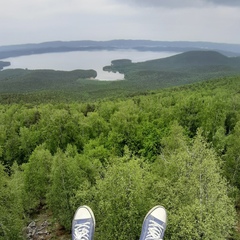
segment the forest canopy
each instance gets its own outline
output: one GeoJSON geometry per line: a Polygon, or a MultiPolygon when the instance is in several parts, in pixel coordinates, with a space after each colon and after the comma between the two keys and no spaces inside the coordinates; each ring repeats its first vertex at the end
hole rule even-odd
{"type": "Polygon", "coordinates": [[[0,239],[22,239],[22,229],[37,210],[43,206],[52,213],[53,219],[70,232],[73,214],[79,205],[88,204],[93,210],[97,218],[96,239],[135,239],[139,238],[142,221],[147,211],[155,204],[164,205],[168,212],[169,220],[165,239],[240,239],[236,230],[238,221],[236,209],[239,205],[240,171],[239,156],[240,116],[240,76],[221,78],[185,86],[153,91],[135,96],[82,102],[78,101],[42,103],[34,101],[15,103],[1,103],[0,108],[0,202],[0,239]]]}

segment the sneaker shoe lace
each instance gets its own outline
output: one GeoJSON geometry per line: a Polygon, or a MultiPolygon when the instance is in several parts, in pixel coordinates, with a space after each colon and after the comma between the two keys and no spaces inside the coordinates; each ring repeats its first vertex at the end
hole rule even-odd
{"type": "Polygon", "coordinates": [[[89,232],[90,226],[90,222],[85,222],[87,223],[80,224],[76,224],[74,230],[74,237],[75,239],[73,240],[90,240],[89,232]]]}
{"type": "Polygon", "coordinates": [[[150,219],[149,224],[147,235],[145,240],[162,240],[161,236],[164,230],[164,227],[156,222],[152,220],[151,221],[150,219]]]}

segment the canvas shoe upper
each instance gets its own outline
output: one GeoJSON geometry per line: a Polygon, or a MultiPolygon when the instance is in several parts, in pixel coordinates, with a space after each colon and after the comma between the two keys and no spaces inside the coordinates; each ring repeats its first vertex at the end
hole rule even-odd
{"type": "Polygon", "coordinates": [[[89,206],[82,206],[80,207],[79,207],[75,213],[72,223],[72,240],[92,240],[93,238],[95,227],[95,218],[93,213],[89,206]]]}
{"type": "Polygon", "coordinates": [[[167,218],[167,214],[165,208],[161,206],[156,206],[149,211],[146,216],[143,223],[142,230],[140,238],[140,240],[162,240],[164,236],[164,233],[166,228],[167,218]]]}

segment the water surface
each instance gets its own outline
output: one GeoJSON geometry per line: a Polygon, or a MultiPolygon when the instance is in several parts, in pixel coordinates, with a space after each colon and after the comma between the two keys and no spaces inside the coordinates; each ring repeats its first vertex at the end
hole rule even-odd
{"type": "Polygon", "coordinates": [[[103,80],[124,80],[124,74],[103,71],[103,67],[111,64],[111,60],[122,59],[130,59],[134,62],[141,62],[154,59],[162,58],[178,54],[174,52],[156,52],[146,51],[142,52],[133,50],[125,50],[107,51],[105,50],[101,51],[81,51],[54,53],[39,54],[9,58],[5,59],[5,61],[10,61],[11,65],[3,69],[15,68],[34,69],[48,69],[61,70],[68,71],[78,69],[93,69],[97,71],[97,75],[96,79],[103,80]]]}

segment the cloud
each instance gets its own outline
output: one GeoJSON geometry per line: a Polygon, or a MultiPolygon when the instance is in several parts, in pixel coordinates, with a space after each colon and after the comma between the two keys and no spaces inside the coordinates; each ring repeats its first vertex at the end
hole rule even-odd
{"type": "Polygon", "coordinates": [[[240,36],[238,33],[240,18],[239,12],[240,0],[33,0],[8,0],[0,9],[0,25],[1,33],[0,45],[5,45],[32,42],[39,42],[57,40],[79,40],[83,39],[102,40],[117,39],[122,38],[162,40],[216,41],[219,42],[240,42],[240,36]]]}
{"type": "Polygon", "coordinates": [[[240,6],[240,1],[238,0],[204,0],[207,2],[211,3],[215,5],[231,6],[240,6]]]}
{"type": "Polygon", "coordinates": [[[53,15],[63,14],[65,15],[69,13],[70,14],[78,13],[79,14],[83,13],[84,14],[88,13],[93,15],[96,14],[106,14],[111,13],[115,10],[115,13],[119,13],[119,9],[122,5],[120,3],[110,0],[50,0],[21,0],[23,1],[15,0],[8,0],[5,4],[1,6],[0,11],[0,20],[6,21],[7,19],[11,20],[18,19],[31,19],[31,18],[35,19],[39,17],[43,18],[44,17],[50,15],[55,16],[53,15]]]}
{"type": "Polygon", "coordinates": [[[211,5],[214,6],[228,6],[232,7],[236,6],[240,7],[240,1],[238,0],[180,0],[132,0],[115,0],[121,2],[125,2],[126,4],[133,5],[141,7],[159,7],[176,8],[203,7],[211,5]]]}

